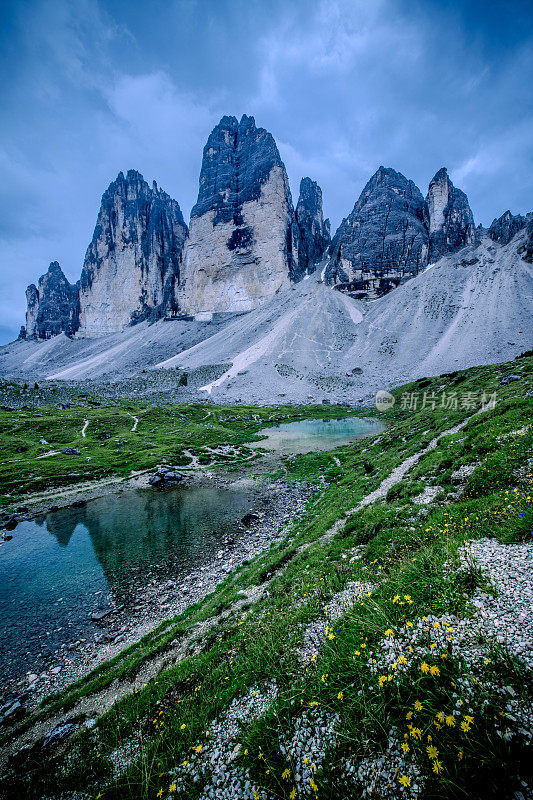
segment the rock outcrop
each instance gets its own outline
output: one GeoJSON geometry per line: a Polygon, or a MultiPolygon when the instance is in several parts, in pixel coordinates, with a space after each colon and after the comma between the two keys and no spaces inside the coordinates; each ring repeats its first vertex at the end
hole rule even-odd
{"type": "Polygon", "coordinates": [[[513,215],[508,209],[500,218],[494,219],[488,230],[489,236],[495,241],[505,246],[514,236],[514,235],[526,225],[526,218],[519,215],[513,215]]]}
{"type": "Polygon", "coordinates": [[[519,251],[522,255],[523,260],[529,263],[533,263],[533,213],[528,213],[527,216],[526,232],[526,236],[525,241],[523,246],[519,251]]]}
{"type": "Polygon", "coordinates": [[[333,239],[329,249],[330,259],[325,272],[326,282],[349,290],[357,295],[382,294],[397,286],[404,278],[417,274],[427,264],[428,234],[424,220],[425,204],[422,194],[413,182],[394,170],[381,166],[368,182],[349,216],[343,220],[333,239]]]}
{"type": "Polygon", "coordinates": [[[189,314],[247,311],[260,305],[302,275],[298,269],[296,231],[291,195],[286,171],[272,135],[264,129],[256,127],[254,118],[244,115],[240,121],[231,116],[225,116],[211,133],[204,149],[197,202],[192,210],[189,235],[184,256],[184,289],[181,296],[185,311],[189,314]]]}
{"type": "Polygon", "coordinates": [[[126,176],[121,172],[104,194],[92,240],[87,250],[80,279],[80,301],[79,336],[97,336],[119,331],[158,310],[175,309],[176,286],[180,284],[180,269],[183,246],[187,235],[187,229],[178,203],[153,183],[152,189],[137,171],[129,170],[126,176]]]}
{"type": "Polygon", "coordinates": [[[468,198],[463,191],[455,187],[448,175],[447,170],[443,167],[436,173],[429,186],[428,194],[426,198],[426,221],[429,232],[429,263],[433,263],[447,253],[454,252],[467,245],[475,244],[478,240],[478,234],[475,227],[473,215],[468,203],[468,198]]]}
{"type": "Polygon", "coordinates": [[[301,180],[299,197],[295,212],[296,223],[298,230],[298,261],[299,271],[303,274],[314,271],[316,263],[320,260],[331,243],[330,226],[329,219],[324,220],[322,204],[322,191],[318,184],[306,176],[301,180]]]}
{"type": "Polygon", "coordinates": [[[45,274],[40,277],[37,288],[33,283],[26,290],[27,307],[26,318],[26,337],[31,338],[47,339],[60,333],[64,333],[70,336],[76,332],[79,322],[79,303],[78,284],[72,285],[67,279],[62,271],[58,262],[52,262],[45,274]]]}

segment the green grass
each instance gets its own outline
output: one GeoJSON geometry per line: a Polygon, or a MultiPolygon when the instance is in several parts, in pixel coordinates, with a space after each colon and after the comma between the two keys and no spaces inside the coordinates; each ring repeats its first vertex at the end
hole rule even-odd
{"type": "MultiPolygon", "coordinates": [[[[63,752],[48,755],[36,750],[16,764],[5,780],[6,797],[43,797],[73,790],[109,798],[166,798],[176,769],[204,739],[208,724],[251,687],[276,680],[279,696],[267,713],[242,729],[236,763],[248,768],[256,784],[278,798],[291,798],[295,765],[281,750],[305,708],[309,713],[337,714],[340,723],[314,779],[313,798],[360,797],[363,786],[343,775],[345,764],[385,752],[392,731],[420,764],[425,798],[481,798],[513,796],[519,775],[528,775],[527,750],[507,708],[511,695],[518,704],[531,702],[531,674],[509,653],[485,640],[479,643],[488,660],[473,664],[449,643],[434,649],[421,621],[424,617],[454,615],[461,619],[472,615],[470,599],[476,590],[493,591],[474,564],[459,565],[458,552],[467,541],[491,536],[507,544],[532,540],[531,490],[533,443],[531,427],[533,359],[529,357],[507,364],[478,368],[416,382],[394,392],[398,402],[382,418],[390,424],[380,435],[328,453],[288,458],[284,463],[287,479],[325,481],[321,493],[309,502],[304,515],[288,528],[284,539],[225,580],[215,592],[58,695],[48,698],[36,714],[42,720],[61,709],[77,713],[76,702],[113,685],[122,696],[92,729],[72,737],[63,752]],[[444,391],[499,393],[497,408],[476,416],[457,434],[443,438],[381,502],[352,514],[358,503],[407,457],[420,451],[436,435],[472,414],[467,408],[401,409],[403,393],[444,391]],[[306,623],[317,618],[333,595],[355,579],[369,583],[373,591],[339,618],[315,661],[303,669],[295,657],[306,623]],[[198,622],[212,620],[212,629],[196,643],[193,655],[164,667],[154,679],[132,691],[130,681],[157,655],[164,654],[175,640],[192,635],[198,622]],[[380,669],[384,639],[408,635],[421,624],[422,636],[405,671],[373,671],[366,654],[372,652],[380,669]],[[138,748],[127,769],[118,776],[112,772],[116,749],[133,740],[138,748]],[[268,591],[244,610],[230,612],[243,591],[268,582],[268,591]],[[420,489],[428,484],[442,487],[437,500],[425,508],[416,504],[420,489]],[[455,472],[466,465],[474,468],[459,493],[455,472]],[[347,521],[333,538],[320,541],[333,523],[346,516],[347,521]],[[521,381],[501,386],[500,380],[510,373],[521,375],[521,381]],[[454,725],[445,723],[454,708],[458,713],[454,725]],[[439,670],[433,675],[420,669],[424,663],[439,670]],[[224,608],[230,616],[217,622],[217,614],[224,608]],[[435,747],[439,757],[428,756],[427,748],[435,747]],[[515,732],[509,739],[498,730],[515,732]]],[[[296,419],[305,409],[217,409],[204,421],[206,408],[184,407],[180,412],[200,436],[209,421],[220,435],[239,443],[261,426],[269,413],[296,419]]],[[[409,798],[411,787],[403,787],[395,775],[394,796],[409,798]]],[[[165,421],[159,440],[166,448],[170,427],[165,421]]],[[[202,781],[189,787],[187,798],[200,795],[202,781]]],[[[111,408],[118,424],[124,411],[111,408]]],[[[153,410],[162,420],[168,409],[153,410]]]]}
{"type": "Polygon", "coordinates": [[[153,406],[126,402],[108,403],[97,408],[80,398],[71,408],[62,410],[48,406],[37,408],[0,408],[0,430],[3,458],[0,468],[0,502],[6,505],[16,504],[30,494],[107,478],[126,478],[134,471],[150,470],[165,460],[175,465],[186,466],[192,462],[189,453],[198,457],[202,466],[236,462],[249,458],[254,453],[244,444],[261,439],[256,434],[262,428],[284,422],[313,417],[333,418],[348,414],[346,409],[333,406],[315,406],[300,408],[287,406],[268,408],[193,405],[153,406]],[[236,455],[213,453],[208,449],[230,444],[239,447],[236,455]],[[67,447],[80,449],[80,455],[67,455],[60,452],[67,447]],[[83,438],[81,434],[85,420],[89,421],[83,438]],[[135,430],[133,417],[137,417],[139,421],[135,430]]]}

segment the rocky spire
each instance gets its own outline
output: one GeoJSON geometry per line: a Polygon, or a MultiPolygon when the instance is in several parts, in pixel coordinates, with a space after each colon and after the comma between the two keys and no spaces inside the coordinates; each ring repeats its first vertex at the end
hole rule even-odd
{"type": "Polygon", "coordinates": [[[85,256],[80,283],[80,335],[95,336],[118,331],[160,309],[175,305],[175,287],[179,285],[181,257],[187,229],[178,203],[154,183],[151,188],[138,171],[128,170],[126,177],[121,171],[103,195],[94,234],[85,256]]]}
{"type": "Polygon", "coordinates": [[[522,259],[529,263],[533,263],[533,213],[528,213],[526,217],[525,234],[526,232],[524,243],[518,252],[522,254],[522,259]]]}
{"type": "Polygon", "coordinates": [[[211,133],[204,149],[197,202],[192,210],[189,236],[184,257],[185,284],[183,294],[183,305],[188,313],[245,311],[256,307],[300,276],[296,257],[297,232],[287,174],[272,135],[263,128],[257,128],[253,117],[244,115],[239,122],[235,117],[225,115],[211,133]]]}
{"type": "Polygon", "coordinates": [[[393,169],[381,166],[368,182],[363,190],[350,215],[342,221],[333,239],[329,250],[330,258],[326,271],[326,281],[335,284],[347,284],[355,290],[374,290],[379,294],[398,284],[404,275],[414,275],[427,264],[428,236],[424,220],[424,198],[415,183],[393,169]]]}
{"type": "Polygon", "coordinates": [[[299,199],[295,211],[295,215],[298,232],[298,264],[300,273],[310,272],[314,270],[316,262],[321,258],[331,242],[329,218],[324,221],[322,203],[322,191],[318,184],[306,176],[301,180],[299,199]]]}
{"type": "Polygon", "coordinates": [[[469,244],[474,244],[478,242],[478,235],[475,227],[473,215],[468,203],[468,198],[463,191],[455,187],[448,175],[447,170],[443,167],[436,173],[429,186],[428,194],[426,198],[427,210],[426,220],[429,231],[429,262],[433,263],[445,254],[450,252],[454,252],[469,244]]]}
{"type": "Polygon", "coordinates": [[[26,336],[31,337],[45,339],[63,332],[70,336],[76,332],[79,322],[79,307],[78,284],[71,285],[62,271],[58,262],[52,262],[45,274],[40,277],[37,288],[33,283],[26,290],[27,307],[26,318],[26,336]]]}
{"type": "Polygon", "coordinates": [[[488,230],[489,236],[495,241],[505,246],[514,236],[514,235],[526,225],[526,218],[519,215],[514,215],[508,210],[497,219],[494,219],[488,230]]]}

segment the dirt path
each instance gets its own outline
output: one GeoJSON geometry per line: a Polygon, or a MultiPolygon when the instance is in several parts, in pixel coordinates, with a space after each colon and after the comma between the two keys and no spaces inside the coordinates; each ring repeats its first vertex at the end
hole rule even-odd
{"type": "Polygon", "coordinates": [[[136,416],[132,415],[130,415],[131,417],[134,421],[134,423],[131,429],[130,428],[130,432],[135,432],[138,424],[139,420],[136,416]]]}
{"type": "Polygon", "coordinates": [[[87,428],[89,424],[89,420],[85,418],[83,427],[81,433],[82,438],[85,438],[85,433],[87,428]]]}
{"type": "Polygon", "coordinates": [[[453,435],[466,426],[472,418],[486,409],[482,409],[451,428],[442,432],[432,439],[426,447],[406,459],[383,480],[378,488],[364,497],[357,506],[347,512],[345,516],[336,521],[330,529],[318,539],[299,548],[297,552],[302,552],[315,543],[328,541],[343,529],[349,517],[353,514],[380,499],[384,498],[391,487],[399,483],[414,465],[426,454],[436,448],[440,439],[446,436],[453,435]]]}
{"type": "Polygon", "coordinates": [[[385,478],[377,489],[365,497],[355,509],[356,511],[375,502],[375,501],[385,497],[390,488],[399,483],[415,464],[426,454],[436,448],[439,441],[442,437],[455,434],[464,427],[473,417],[468,417],[467,419],[447,430],[441,433],[430,441],[428,445],[422,450],[406,459],[385,478]]]}

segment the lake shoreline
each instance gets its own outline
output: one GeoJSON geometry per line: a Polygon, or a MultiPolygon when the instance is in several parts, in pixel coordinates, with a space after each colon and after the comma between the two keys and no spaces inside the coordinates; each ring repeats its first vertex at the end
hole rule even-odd
{"type": "MultiPolygon", "coordinates": [[[[171,573],[160,579],[139,587],[128,603],[114,603],[99,620],[94,620],[92,641],[87,635],[86,641],[79,639],[64,643],[59,650],[46,660],[46,667],[8,680],[0,687],[0,709],[20,701],[25,713],[35,709],[43,698],[66,687],[152,631],[163,622],[173,618],[213,592],[222,581],[237,570],[240,565],[266,550],[276,541],[288,525],[302,513],[308,500],[319,487],[315,484],[307,484],[279,479],[274,481],[209,472],[197,472],[186,481],[187,487],[215,484],[219,488],[237,488],[239,484],[252,483],[256,497],[251,508],[254,518],[246,525],[241,523],[214,559],[194,569],[176,584],[171,573]]],[[[124,484],[119,488],[104,487],[105,491],[90,497],[79,498],[79,492],[72,492],[66,505],[70,506],[81,499],[89,500],[123,491],[124,484]]],[[[127,481],[128,490],[148,487],[147,478],[143,483],[127,481]]],[[[27,516],[31,518],[50,510],[49,506],[27,516]]],[[[163,491],[147,488],[146,491],[163,491]]]]}

